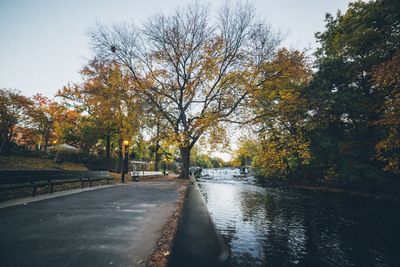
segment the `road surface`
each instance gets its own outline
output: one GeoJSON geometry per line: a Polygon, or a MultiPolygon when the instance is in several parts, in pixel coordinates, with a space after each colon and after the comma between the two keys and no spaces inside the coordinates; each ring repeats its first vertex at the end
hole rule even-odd
{"type": "Polygon", "coordinates": [[[161,234],[162,228],[175,209],[175,204],[178,199],[180,185],[174,182],[161,181],[141,182],[115,186],[42,200],[15,206],[0,208],[0,266],[144,266],[143,262],[155,250],[157,240],[161,234]]]}

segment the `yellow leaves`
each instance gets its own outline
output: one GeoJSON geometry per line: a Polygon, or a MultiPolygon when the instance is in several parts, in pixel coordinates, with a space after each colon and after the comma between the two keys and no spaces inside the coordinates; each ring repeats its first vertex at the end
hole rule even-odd
{"type": "Polygon", "coordinates": [[[377,155],[378,160],[384,161],[386,165],[383,170],[394,172],[392,173],[400,174],[400,135],[397,129],[391,127],[387,136],[387,137],[382,140],[376,145],[377,155]]]}
{"type": "Polygon", "coordinates": [[[312,76],[311,65],[310,67],[309,61],[305,54],[297,50],[291,51],[284,48],[279,50],[272,61],[273,62],[268,63],[263,66],[264,72],[268,75],[268,79],[264,82],[264,87],[272,89],[276,86],[276,88],[295,88],[299,86],[303,86],[307,84],[310,80],[312,76]]]}
{"type": "MultiPolygon", "coordinates": [[[[83,114],[88,115],[95,122],[97,127],[105,132],[117,132],[120,136],[129,138],[136,134],[139,130],[140,126],[141,105],[138,104],[140,99],[139,92],[135,89],[138,85],[138,81],[132,79],[120,65],[115,62],[111,62],[107,64],[94,60],[83,68],[81,72],[84,82],[81,84],[63,87],[63,90],[59,91],[58,95],[63,97],[65,101],[69,103],[77,110],[83,114]]],[[[75,114],[69,114],[70,117],[75,114]]]]}
{"type": "Polygon", "coordinates": [[[305,56],[302,52],[296,51],[290,51],[286,49],[281,49],[275,56],[272,62],[268,63],[263,66],[267,78],[262,85],[260,90],[252,90],[252,100],[251,104],[260,118],[257,122],[264,128],[262,146],[258,149],[254,164],[260,169],[263,175],[268,176],[286,176],[299,167],[309,164],[311,157],[309,141],[302,134],[306,127],[305,114],[307,110],[307,102],[302,96],[300,90],[308,83],[311,78],[311,69],[305,56]]]}
{"type": "Polygon", "coordinates": [[[239,148],[236,150],[234,152],[232,164],[237,167],[242,166],[248,166],[253,164],[253,159],[255,158],[257,150],[259,146],[259,144],[256,140],[248,139],[246,140],[242,140],[239,144],[239,148]]]}
{"type": "Polygon", "coordinates": [[[209,136],[208,140],[210,144],[213,144],[213,146],[219,145],[222,148],[227,148],[229,145],[229,141],[227,137],[227,131],[225,127],[221,127],[220,125],[216,124],[215,125],[210,127],[208,131],[209,135],[209,136]]]}
{"type": "Polygon", "coordinates": [[[186,147],[190,145],[191,139],[188,133],[184,132],[176,133],[173,131],[168,131],[166,134],[164,142],[165,145],[169,146],[182,147],[186,147]]]}
{"type": "Polygon", "coordinates": [[[309,142],[303,142],[305,143],[298,144],[297,149],[297,153],[299,153],[299,158],[301,162],[302,165],[307,165],[309,164],[311,159],[310,144],[309,142]]]}
{"type": "Polygon", "coordinates": [[[375,68],[373,72],[373,80],[379,91],[386,95],[383,107],[384,111],[383,113],[384,117],[372,124],[383,126],[388,129],[388,133],[380,141],[376,146],[377,159],[382,161],[386,164],[383,170],[392,172],[396,174],[400,174],[400,136],[398,128],[400,125],[400,49],[398,49],[393,57],[375,68]]]}
{"type": "Polygon", "coordinates": [[[280,122],[301,123],[301,114],[304,114],[307,104],[305,99],[301,97],[300,89],[308,84],[311,77],[311,69],[308,63],[308,60],[302,52],[296,51],[289,51],[285,49],[280,49],[271,62],[263,66],[267,78],[263,83],[259,90],[251,90],[252,99],[251,104],[258,115],[266,115],[278,118],[280,122]]]}
{"type": "Polygon", "coordinates": [[[204,132],[201,139],[199,141],[202,147],[208,150],[213,151],[227,151],[229,146],[229,138],[227,138],[228,133],[226,128],[218,124],[218,122],[214,119],[209,120],[205,119],[202,122],[206,124],[199,125],[198,132],[204,132]]]}
{"type": "Polygon", "coordinates": [[[381,64],[375,68],[373,74],[373,78],[374,82],[382,87],[395,86],[399,87],[400,85],[400,49],[398,49],[394,56],[390,59],[381,64]]]}
{"type": "Polygon", "coordinates": [[[274,136],[266,137],[257,148],[254,160],[254,166],[259,169],[262,175],[269,177],[285,177],[293,170],[302,166],[308,165],[311,159],[310,144],[303,136],[276,135],[274,136]]]}

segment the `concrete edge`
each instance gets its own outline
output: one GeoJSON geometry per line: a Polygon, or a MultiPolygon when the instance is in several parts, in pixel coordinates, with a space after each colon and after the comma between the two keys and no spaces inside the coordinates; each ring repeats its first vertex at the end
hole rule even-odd
{"type": "Polygon", "coordinates": [[[218,231],[214,222],[208,210],[206,202],[203,195],[200,190],[200,188],[194,176],[189,177],[192,185],[193,183],[193,187],[197,192],[200,196],[201,200],[201,205],[203,205],[211,222],[214,234],[218,242],[219,248],[220,246],[221,252],[218,261],[222,263],[224,266],[228,263],[229,257],[229,253],[230,255],[229,249],[226,244],[223,240],[221,235],[218,231]]]}
{"type": "Polygon", "coordinates": [[[54,192],[52,193],[47,193],[35,196],[36,197],[27,197],[8,200],[1,202],[0,203],[0,209],[3,208],[20,205],[26,205],[29,203],[40,201],[48,199],[55,198],[63,196],[75,194],[83,192],[95,190],[116,186],[125,185],[123,184],[113,184],[109,185],[103,185],[81,188],[73,189],[54,192]]]}
{"type": "Polygon", "coordinates": [[[200,194],[202,202],[202,204],[205,208],[207,211],[208,216],[210,221],[211,221],[214,232],[215,235],[219,243],[219,245],[221,248],[222,252],[219,260],[225,262],[228,260],[229,254],[229,249],[226,244],[223,240],[222,237],[218,231],[214,222],[209,212],[207,207],[206,202],[203,195],[200,190],[199,186],[196,179],[193,176],[190,178],[193,182],[193,186],[198,193],[200,194]]]}
{"type": "Polygon", "coordinates": [[[229,250],[216,228],[207,208],[205,200],[195,179],[191,176],[188,186],[182,210],[178,222],[177,231],[172,244],[171,255],[166,266],[176,267],[185,266],[185,267],[204,266],[229,266],[229,250]]]}

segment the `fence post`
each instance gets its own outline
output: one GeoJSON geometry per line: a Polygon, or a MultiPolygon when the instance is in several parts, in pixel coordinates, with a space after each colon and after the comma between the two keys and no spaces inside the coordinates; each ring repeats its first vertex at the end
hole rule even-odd
{"type": "Polygon", "coordinates": [[[81,183],[81,189],[83,189],[84,185],[84,178],[88,177],[87,176],[87,172],[85,172],[85,176],[83,179],[81,175],[80,177],[81,183]]]}
{"type": "Polygon", "coordinates": [[[31,181],[32,187],[33,187],[32,192],[32,196],[34,197],[36,193],[36,186],[34,181],[31,181]]]}
{"type": "Polygon", "coordinates": [[[49,177],[48,182],[50,189],[50,193],[54,192],[53,191],[53,186],[52,181],[49,177]]]}

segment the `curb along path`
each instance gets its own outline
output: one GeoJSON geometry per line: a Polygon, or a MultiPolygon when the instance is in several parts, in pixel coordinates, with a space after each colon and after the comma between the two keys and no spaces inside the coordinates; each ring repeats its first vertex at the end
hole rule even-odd
{"type": "Polygon", "coordinates": [[[192,178],[190,182],[181,215],[170,258],[168,262],[168,267],[177,267],[184,266],[188,267],[207,266],[229,266],[228,258],[229,253],[221,238],[217,232],[209,214],[207,208],[196,181],[192,178]]]}

